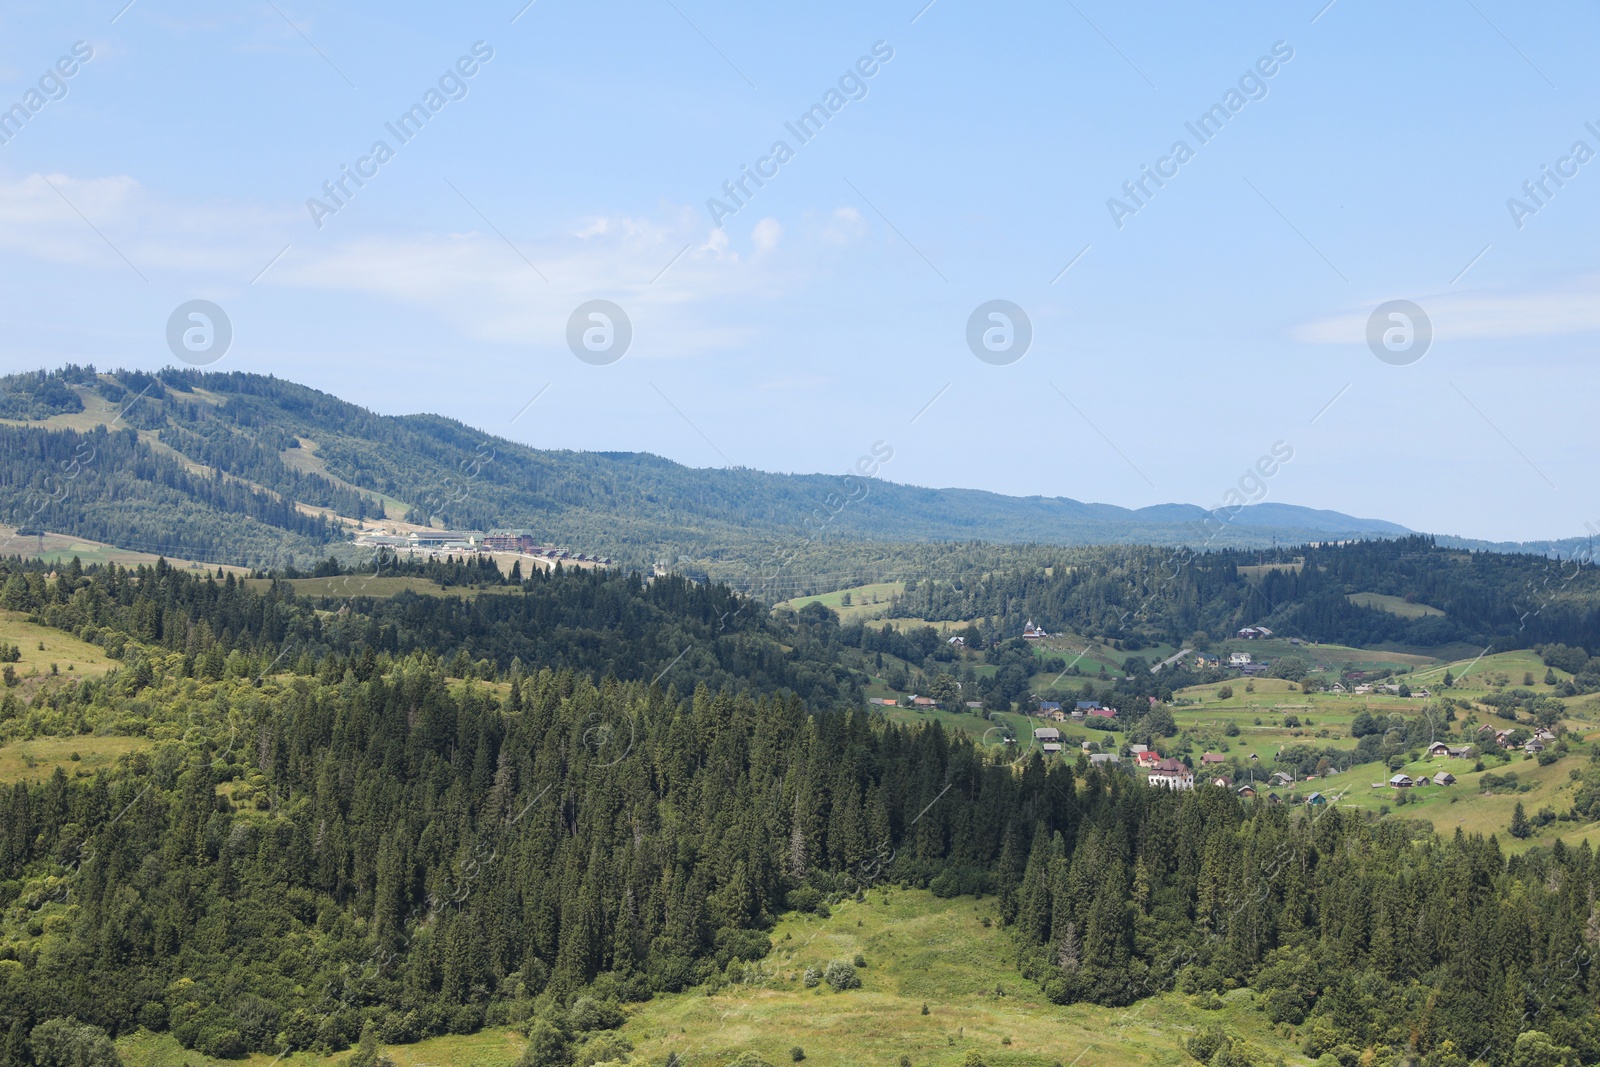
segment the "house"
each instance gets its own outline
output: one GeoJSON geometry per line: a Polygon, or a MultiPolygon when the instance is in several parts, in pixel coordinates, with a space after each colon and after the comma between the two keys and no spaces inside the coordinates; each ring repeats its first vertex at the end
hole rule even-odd
{"type": "Polygon", "coordinates": [[[1373,689],[1372,685],[1362,684],[1356,686],[1353,691],[1355,695],[1367,695],[1373,693],[1373,689]]]}
{"type": "Polygon", "coordinates": [[[876,705],[892,707],[899,705],[897,698],[869,698],[869,703],[876,705]]]}
{"type": "Polygon", "coordinates": [[[1436,741],[1429,745],[1426,751],[1428,759],[1437,758],[1467,758],[1472,754],[1473,750],[1472,746],[1450,746],[1440,741],[1436,741]]]}
{"type": "Polygon", "coordinates": [[[966,701],[965,704],[966,708],[970,710],[981,710],[982,706],[982,701],[966,701]]]}
{"type": "Polygon", "coordinates": [[[1292,785],[1294,781],[1294,776],[1282,771],[1277,771],[1270,777],[1271,784],[1285,786],[1292,785]]]}
{"type": "Polygon", "coordinates": [[[1541,742],[1537,740],[1528,740],[1523,747],[1525,752],[1532,754],[1536,754],[1544,751],[1546,746],[1541,742]]]}
{"type": "Polygon", "coordinates": [[[1179,790],[1192,790],[1194,786],[1194,776],[1191,770],[1175,758],[1168,757],[1159,761],[1148,771],[1147,780],[1150,785],[1179,790]]]}
{"type": "Polygon", "coordinates": [[[1100,708],[1100,704],[1098,700],[1081,700],[1076,702],[1075,709],[1079,712],[1086,712],[1100,708]]]}
{"type": "Polygon", "coordinates": [[[1282,803],[1283,798],[1275,791],[1269,793],[1266,798],[1269,803],[1282,803]]]}
{"type": "Polygon", "coordinates": [[[1135,754],[1136,765],[1142,769],[1148,769],[1153,768],[1161,762],[1161,758],[1158,752],[1146,751],[1135,754]]]}
{"type": "Polygon", "coordinates": [[[1114,709],[1097,707],[1089,710],[1086,714],[1090,717],[1094,717],[1108,719],[1113,719],[1117,716],[1114,709]]]}
{"type": "Polygon", "coordinates": [[[1131,744],[1128,746],[1130,753],[1136,755],[1150,751],[1149,746],[1144,744],[1131,744]]]}
{"type": "Polygon", "coordinates": [[[1242,798],[1254,798],[1257,794],[1255,787],[1251,783],[1246,783],[1239,786],[1236,790],[1236,794],[1242,798]]]}
{"type": "Polygon", "coordinates": [[[1442,771],[1435,774],[1432,779],[1434,785],[1445,786],[1454,784],[1456,780],[1454,775],[1446,771],[1442,771]]]}
{"type": "Polygon", "coordinates": [[[1227,788],[1231,786],[1231,779],[1225,775],[1219,775],[1211,779],[1211,784],[1221,788],[1227,788]]]}
{"type": "Polygon", "coordinates": [[[1043,727],[1034,729],[1033,734],[1036,741],[1054,743],[1060,742],[1061,737],[1060,733],[1056,728],[1050,727],[1043,727]]]}
{"type": "Polygon", "coordinates": [[[1249,761],[1254,762],[1259,761],[1259,754],[1252,752],[1249,756],[1249,761]]]}
{"type": "Polygon", "coordinates": [[[1260,626],[1244,627],[1236,633],[1240,639],[1249,640],[1264,639],[1269,638],[1273,635],[1273,631],[1265,627],[1260,626]]]}
{"type": "Polygon", "coordinates": [[[1043,751],[1047,754],[1056,753],[1060,753],[1063,748],[1062,744],[1055,742],[1046,742],[1041,746],[1043,751]]]}
{"type": "Polygon", "coordinates": [[[1112,753],[1096,753],[1090,755],[1090,763],[1098,765],[1114,764],[1118,764],[1120,761],[1119,755],[1112,753]]]}
{"type": "Polygon", "coordinates": [[[953,646],[963,648],[965,647],[965,641],[964,636],[956,635],[947,639],[947,644],[953,646]]]}
{"type": "Polygon", "coordinates": [[[914,695],[911,699],[911,705],[915,708],[933,708],[938,706],[938,702],[932,698],[914,695]]]}
{"type": "Polygon", "coordinates": [[[1550,730],[1546,728],[1541,728],[1534,734],[1534,739],[1539,741],[1548,743],[1556,740],[1556,735],[1550,730]]]}
{"type": "Polygon", "coordinates": [[[1320,792],[1313,792],[1307,796],[1305,803],[1309,806],[1324,806],[1327,802],[1327,798],[1320,792]]]}
{"type": "Polygon", "coordinates": [[[1048,714],[1060,711],[1062,706],[1059,702],[1041,700],[1039,703],[1039,710],[1041,714],[1048,714]]]}
{"type": "Polygon", "coordinates": [[[1433,695],[1429,689],[1425,688],[1413,690],[1412,696],[1416,698],[1431,699],[1433,695]]]}
{"type": "Polygon", "coordinates": [[[1327,690],[1331,693],[1344,693],[1348,692],[1345,686],[1341,683],[1336,682],[1327,690]]]}
{"type": "Polygon", "coordinates": [[[1388,780],[1387,785],[1398,788],[1410,788],[1415,784],[1413,779],[1409,776],[1403,773],[1397,773],[1388,780]]]}
{"type": "Polygon", "coordinates": [[[1026,624],[1022,637],[1026,640],[1038,640],[1046,638],[1050,636],[1047,632],[1042,629],[1037,627],[1029,620],[1026,624]]]}
{"type": "Polygon", "coordinates": [[[1226,757],[1220,753],[1210,752],[1204,752],[1201,758],[1202,765],[1218,765],[1226,763],[1226,757]]]}
{"type": "Polygon", "coordinates": [[[1252,677],[1261,675],[1265,673],[1268,666],[1264,663],[1253,663],[1242,666],[1240,670],[1243,675],[1252,677]]]}
{"type": "Polygon", "coordinates": [[[1493,725],[1485,722],[1484,724],[1480,725],[1477,732],[1480,735],[1487,733],[1494,733],[1495,729],[1493,725]]]}
{"type": "Polygon", "coordinates": [[[1240,667],[1252,663],[1252,656],[1246,652],[1235,652],[1230,654],[1229,661],[1229,665],[1233,667],[1240,667]]]}

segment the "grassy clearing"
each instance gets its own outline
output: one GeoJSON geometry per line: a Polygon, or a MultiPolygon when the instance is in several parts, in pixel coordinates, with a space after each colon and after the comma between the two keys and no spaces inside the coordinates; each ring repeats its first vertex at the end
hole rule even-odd
{"type": "Polygon", "coordinates": [[[1435,615],[1442,616],[1446,614],[1441,610],[1424,604],[1408,601],[1401,597],[1368,592],[1347,594],[1346,600],[1358,606],[1372,608],[1401,617],[1410,619],[1435,615]]]}
{"type": "Polygon", "coordinates": [[[102,675],[113,666],[101,648],[87,643],[64,631],[28,622],[25,613],[0,610],[0,641],[20,648],[21,658],[14,666],[16,674],[25,678],[31,674],[48,675],[54,663],[64,675],[94,677],[102,675]]]}
{"type": "Polygon", "coordinates": [[[88,776],[98,769],[109,766],[122,756],[151,744],[150,739],[116,736],[78,736],[74,737],[44,737],[0,746],[0,784],[9,784],[21,781],[38,781],[50,777],[58,765],[70,776],[88,776]]]}
{"type": "Polygon", "coordinates": [[[318,442],[299,436],[300,447],[282,450],[279,456],[284,465],[299,472],[316,474],[341,487],[380,501],[383,505],[386,519],[402,519],[410,510],[410,505],[400,499],[354,485],[329,471],[325,461],[318,453],[318,442]]]}
{"type": "MultiPolygon", "coordinates": [[[[493,586],[483,588],[459,586],[444,587],[431,580],[417,577],[373,577],[357,574],[317,578],[289,579],[288,583],[296,595],[314,598],[327,597],[389,597],[408,591],[424,595],[441,596],[474,596],[480,593],[511,593],[519,591],[512,588],[493,586]]],[[[248,579],[245,584],[257,590],[264,590],[270,586],[271,579],[248,579]]]]}
{"type": "Polygon", "coordinates": [[[734,985],[710,997],[695,992],[659,997],[639,1009],[621,1031],[635,1045],[635,1062],[661,1063],[670,1052],[721,1064],[750,1049],[772,1064],[790,1063],[790,1047],[803,1048],[807,1062],[846,1066],[894,1064],[903,1055],[918,1067],[956,1067],[974,1050],[992,1067],[1044,1067],[1055,1062],[1086,1065],[1177,1064],[1189,1062],[1179,1046],[1186,1033],[1219,1020],[1240,1030],[1266,1050],[1300,1063],[1304,1060],[1247,1005],[1248,994],[1233,997],[1221,1012],[1198,1011],[1185,997],[1164,994],[1128,1009],[1052,1005],[1015,973],[1010,935],[993,925],[994,903],[984,899],[939,900],[922,891],[872,891],[865,903],[845,902],[827,920],[811,915],[787,915],[772,932],[775,948],[765,962],[768,980],[756,986],[734,985]],[[801,979],[807,966],[822,970],[831,959],[852,959],[859,952],[865,960],[860,989],[835,994],[825,985],[808,990],[801,979]]]}
{"type": "Polygon", "coordinates": [[[1237,571],[1240,575],[1253,580],[1259,580],[1270,572],[1297,573],[1304,568],[1304,559],[1291,562],[1241,566],[1237,567],[1237,571]]]}
{"type": "Polygon", "coordinates": [[[811,603],[820,603],[836,612],[842,621],[848,623],[882,618],[890,611],[892,598],[904,592],[905,582],[883,582],[851,587],[817,595],[797,597],[784,602],[778,606],[797,610],[811,603]],[[847,606],[842,601],[847,594],[852,602],[847,606]]]}
{"type": "MultiPolygon", "coordinates": [[[[47,532],[42,536],[18,536],[14,527],[0,526],[0,545],[8,555],[19,555],[24,559],[41,559],[62,567],[77,556],[83,565],[115,563],[120,566],[132,568],[141,565],[154,565],[160,557],[156,554],[125,549],[68,535],[47,532]]],[[[197,572],[215,573],[218,565],[185,559],[167,558],[168,564],[176,568],[197,572]]],[[[238,575],[249,573],[249,568],[224,565],[223,570],[238,575]]]]}
{"type": "Polygon", "coordinates": [[[1214,645],[1208,655],[1225,657],[1235,651],[1249,652],[1256,660],[1275,660],[1291,656],[1300,658],[1309,666],[1323,666],[1333,669],[1378,670],[1385,669],[1396,670],[1425,668],[1437,665],[1440,661],[1436,655],[1408,652],[1358,648],[1336,644],[1303,642],[1297,645],[1287,636],[1252,641],[1233,639],[1214,645]]]}
{"type": "MultiPolygon", "coordinates": [[[[1242,1035],[1267,1056],[1300,1066],[1307,1060],[1257,1012],[1247,990],[1230,993],[1220,1010],[1202,1010],[1182,994],[1163,994],[1127,1008],[1053,1005],[1016,973],[1011,937],[994,923],[994,901],[969,898],[942,901],[923,891],[873,890],[864,903],[844,902],[826,920],[810,914],[785,916],[770,933],[775,947],[761,966],[764,978],[756,983],[731,985],[708,997],[704,989],[664,995],[632,1008],[620,1032],[634,1047],[629,1063],[660,1065],[674,1052],[688,1064],[722,1067],[747,1050],[774,1064],[792,1064],[790,1048],[802,1048],[806,1063],[837,1067],[885,1067],[905,1057],[916,1067],[959,1067],[974,1050],[988,1067],[1050,1067],[1055,1063],[1091,1067],[1178,1067],[1192,1062],[1180,1048],[1184,1037],[1200,1028],[1221,1023],[1242,1035]],[[825,985],[809,990],[802,981],[804,970],[858,954],[865,959],[860,988],[836,993],[825,985]]],[[[474,1035],[440,1037],[384,1049],[399,1067],[511,1067],[525,1041],[513,1030],[491,1028],[474,1035]]],[[[171,1036],[140,1031],[116,1042],[127,1067],[271,1067],[274,1058],[259,1054],[226,1063],[183,1050],[171,1036]]],[[[333,1067],[350,1059],[350,1051],[327,1057],[301,1053],[283,1058],[284,1067],[333,1067]]]]}

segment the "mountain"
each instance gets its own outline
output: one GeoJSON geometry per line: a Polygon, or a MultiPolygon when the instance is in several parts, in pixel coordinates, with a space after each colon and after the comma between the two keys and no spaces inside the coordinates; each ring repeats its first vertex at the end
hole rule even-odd
{"type": "Polygon", "coordinates": [[[170,369],[154,374],[69,367],[0,379],[0,523],[102,540],[123,547],[218,562],[273,564],[320,557],[364,521],[383,519],[466,529],[525,528],[537,538],[641,565],[656,561],[751,559],[773,545],[822,541],[1034,543],[1056,545],[1139,543],[1248,547],[1407,534],[1394,523],[1275,503],[1246,506],[1223,523],[1195,505],[1165,504],[1136,510],[1063,498],[1013,497],[971,489],[932,489],[841,475],[769,473],[746,468],[696,470],[647,453],[585,452],[533,449],[435,415],[382,416],[319,391],[269,376],[170,369]]]}

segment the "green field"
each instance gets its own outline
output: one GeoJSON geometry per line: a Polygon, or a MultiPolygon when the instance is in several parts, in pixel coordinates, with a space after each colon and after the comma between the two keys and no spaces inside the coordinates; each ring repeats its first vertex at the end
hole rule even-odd
{"type": "MultiPolygon", "coordinates": [[[[790,912],[770,932],[774,947],[751,982],[663,995],[631,1008],[619,1034],[634,1046],[629,1064],[659,1066],[674,1052],[687,1067],[728,1065],[742,1052],[753,1051],[769,1064],[791,1064],[791,1048],[802,1048],[806,1063],[834,1067],[890,1067],[905,1058],[916,1067],[962,1067],[974,1051],[987,1067],[1138,1067],[1192,1064],[1180,1043],[1199,1028],[1222,1024],[1254,1044],[1264,1063],[1306,1064],[1303,1054],[1257,1010],[1249,990],[1232,991],[1216,1010],[1205,1010],[1183,994],[1161,994],[1126,1008],[1052,1004],[1016,972],[1011,935],[999,928],[993,899],[938,899],[923,890],[873,889],[861,903],[847,900],[833,907],[830,918],[790,912]],[[825,984],[809,990],[802,982],[804,969],[861,954],[860,988],[836,993],[825,984]]],[[[384,1050],[399,1067],[511,1067],[524,1043],[515,1031],[491,1027],[475,1035],[439,1037],[384,1050]]],[[[142,1031],[117,1042],[127,1067],[223,1067],[223,1063],[181,1049],[171,1037],[142,1031]]],[[[348,1060],[349,1051],[328,1058],[301,1053],[281,1060],[290,1067],[330,1067],[348,1060]]],[[[257,1054],[234,1064],[269,1067],[274,1058],[257,1054]]]]}
{"type": "Polygon", "coordinates": [[[121,756],[150,745],[149,739],[117,736],[85,736],[72,737],[42,737],[0,746],[0,783],[8,784],[20,781],[38,781],[50,777],[58,765],[70,775],[87,775],[112,764],[121,756]]]}
{"type": "Polygon", "coordinates": [[[1367,592],[1347,595],[1346,600],[1358,606],[1372,608],[1405,618],[1416,618],[1446,614],[1441,610],[1424,604],[1408,601],[1401,597],[1367,592]]]}
{"type": "MultiPolygon", "coordinates": [[[[297,595],[315,598],[324,597],[389,597],[408,591],[424,595],[469,597],[482,593],[502,593],[517,592],[515,588],[492,586],[482,588],[459,586],[446,587],[428,579],[417,577],[375,577],[356,574],[318,578],[289,579],[287,583],[297,595]]],[[[247,579],[245,584],[259,591],[270,587],[271,579],[247,579]]]]}
{"type": "Polygon", "coordinates": [[[890,611],[892,598],[901,594],[905,586],[905,582],[885,582],[852,587],[817,595],[798,597],[784,602],[778,606],[797,610],[811,603],[820,603],[836,612],[844,623],[881,619],[890,611]],[[844,595],[850,595],[852,603],[847,606],[843,604],[844,595]]]}
{"type": "Polygon", "coordinates": [[[106,672],[113,664],[106,656],[104,650],[64,631],[28,622],[25,613],[0,610],[0,642],[15,645],[20,649],[20,661],[13,665],[16,674],[24,678],[32,674],[47,675],[53,663],[64,673],[87,677],[96,677],[106,672]]]}
{"type": "MultiPolygon", "coordinates": [[[[156,554],[118,548],[103,543],[81,539],[73,536],[47,532],[42,536],[18,536],[14,527],[0,526],[0,549],[7,555],[19,555],[24,559],[41,559],[62,567],[76,557],[84,565],[114,563],[123,567],[134,568],[140,565],[154,565],[160,557],[156,554]]],[[[214,574],[219,565],[169,557],[167,561],[172,567],[195,571],[207,570],[214,574]]],[[[250,573],[248,568],[224,564],[223,570],[237,575],[250,573]]]]}

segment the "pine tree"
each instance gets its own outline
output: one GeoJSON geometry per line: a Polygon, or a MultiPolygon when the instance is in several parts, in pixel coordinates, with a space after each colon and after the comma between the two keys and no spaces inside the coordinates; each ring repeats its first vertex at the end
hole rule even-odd
{"type": "Polygon", "coordinates": [[[1532,834],[1532,827],[1526,815],[1523,803],[1519,800],[1515,807],[1510,826],[1510,832],[1513,837],[1520,839],[1526,839],[1532,834]]]}

